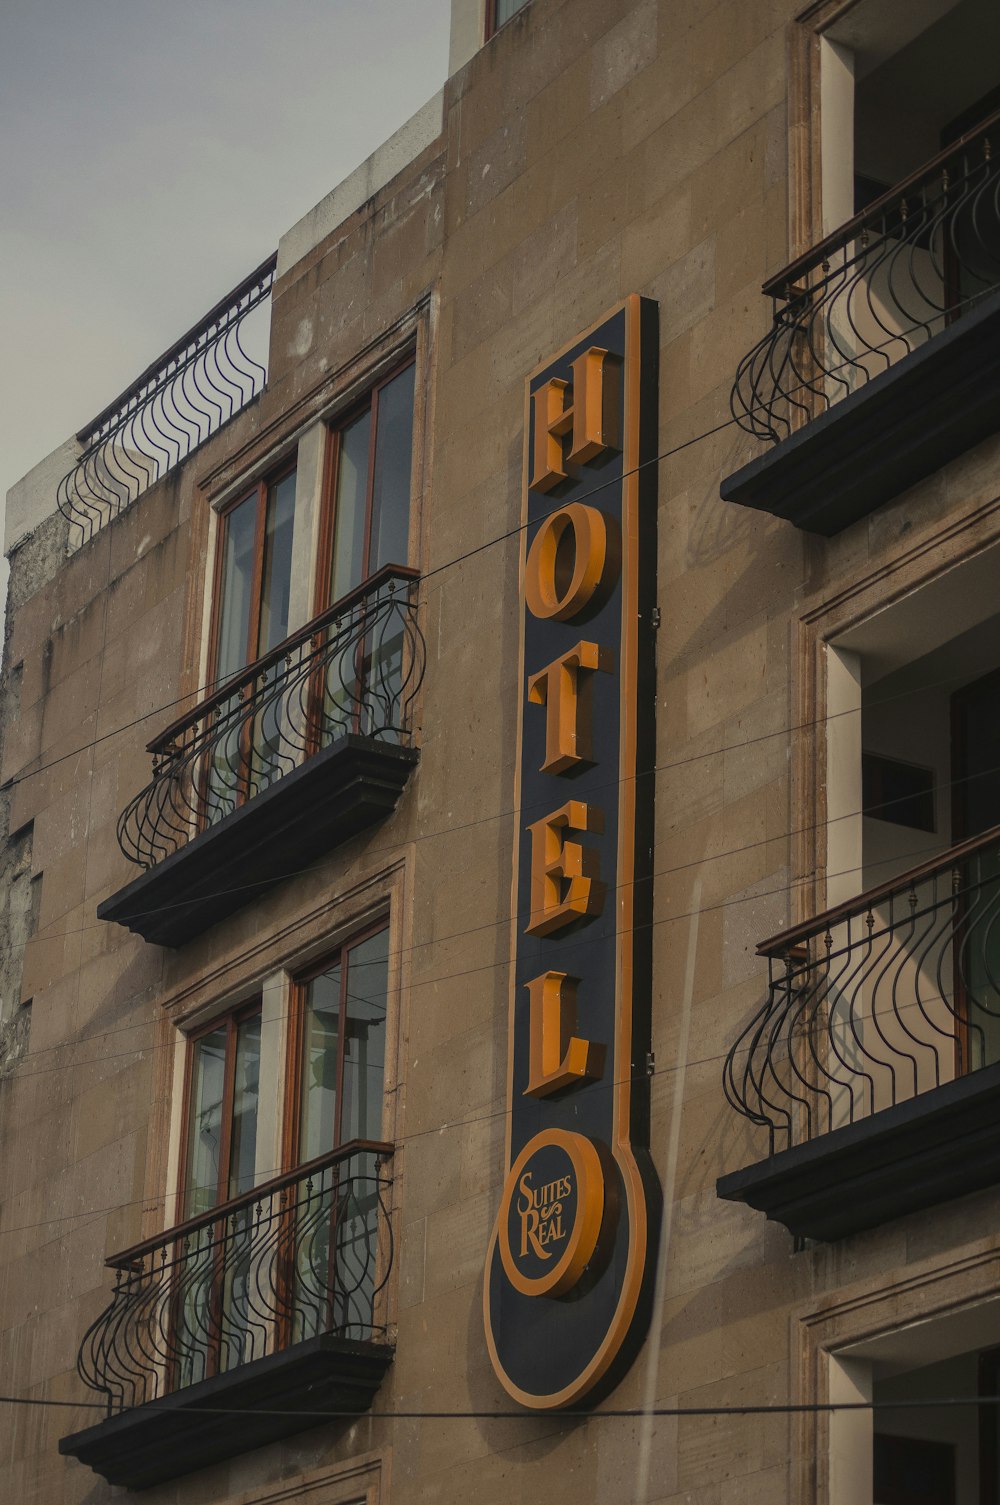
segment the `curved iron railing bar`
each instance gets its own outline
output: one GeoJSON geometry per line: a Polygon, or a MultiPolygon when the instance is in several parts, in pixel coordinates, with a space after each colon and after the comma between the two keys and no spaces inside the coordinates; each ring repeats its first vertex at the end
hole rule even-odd
{"type": "Polygon", "coordinates": [[[218,354],[222,341],[225,337],[224,332],[218,341],[207,347],[202,360],[189,366],[175,389],[187,400],[199,415],[199,428],[203,422],[208,433],[221,426],[233,416],[235,397],[239,389],[230,381],[228,392],[225,386],[216,387],[212,379],[211,368],[215,366],[221,383],[228,381],[218,363],[218,354]]]}
{"type": "MultiPolygon", "coordinates": [[[[864,1010],[862,1020],[870,1018],[875,1040],[870,1044],[861,1043],[859,1048],[871,1064],[890,1075],[892,1101],[897,1097],[898,1069],[892,1057],[898,1056],[900,1063],[907,1062],[915,1066],[908,1052],[895,1048],[885,1032],[877,1004],[880,985],[899,959],[893,953],[894,928],[891,924],[894,896],[889,901],[890,921],[878,934],[880,950],[875,956],[874,916],[870,914],[866,917],[872,936],[872,951],[852,1001],[857,1016],[858,1005],[864,1010]],[[871,1047],[876,1041],[884,1048],[885,1055],[871,1047]],[[870,991],[867,1001],[864,995],[866,988],[870,991]]],[[[876,1110],[876,1096],[874,1086],[869,1086],[869,1112],[876,1110]]]]}
{"type": "Polygon", "coordinates": [[[110,1324],[117,1319],[119,1309],[125,1298],[121,1295],[122,1272],[117,1270],[115,1287],[110,1304],[91,1323],[85,1331],[78,1353],[76,1365],[77,1373],[87,1388],[105,1396],[108,1415],[112,1414],[116,1391],[106,1371],[108,1366],[105,1356],[107,1334],[110,1324]]]}
{"type": "MultiPolygon", "coordinates": [[[[150,410],[158,397],[155,391],[149,404],[136,409],[119,432],[128,434],[137,453],[150,460],[149,484],[169,470],[177,461],[178,448],[171,449],[166,441],[169,436],[161,434],[159,430],[148,425],[147,420],[151,415],[150,410]]],[[[112,436],[106,443],[109,447],[115,441],[112,436]]],[[[123,501],[123,507],[128,504],[129,498],[123,501]]],[[[98,449],[95,453],[100,455],[104,449],[98,449]]]]}
{"type": "Polygon", "coordinates": [[[183,436],[184,452],[191,452],[200,445],[209,434],[221,426],[225,419],[223,406],[212,401],[199,382],[198,374],[211,357],[211,346],[202,361],[185,366],[170,389],[159,394],[162,415],[175,431],[183,436]]]}
{"type": "Polygon", "coordinates": [[[266,379],[266,370],[244,347],[241,337],[243,320],[235,322],[226,332],[226,354],[239,381],[247,380],[250,396],[257,390],[257,385],[266,379]]]}
{"type": "MultiPolygon", "coordinates": [[[[967,959],[967,949],[971,938],[976,932],[973,911],[962,911],[958,964],[963,1000],[966,1006],[962,1016],[956,1015],[964,1028],[975,1031],[981,1051],[986,1049],[986,1028],[971,1018],[968,1008],[970,1003],[989,1018],[997,1017],[996,1013],[978,998],[972,984],[971,973],[971,960],[967,959]]],[[[1000,875],[982,879],[981,854],[976,863],[979,873],[980,898],[985,906],[985,919],[982,925],[984,932],[979,952],[980,965],[987,969],[986,982],[996,988],[998,984],[992,973],[989,962],[989,947],[1000,912],[1000,875]],[[983,899],[982,887],[993,888],[993,894],[983,899]]]]}
{"type": "Polygon", "coordinates": [[[114,1340],[119,1333],[126,1331],[131,1318],[128,1302],[134,1282],[133,1278],[127,1277],[124,1286],[119,1286],[113,1299],[111,1320],[104,1329],[99,1329],[99,1338],[92,1348],[90,1356],[95,1376],[104,1376],[104,1383],[100,1388],[108,1393],[109,1415],[113,1409],[112,1394],[119,1404],[127,1394],[135,1394],[136,1377],[134,1367],[119,1361],[118,1357],[120,1345],[114,1340]]]}
{"type": "Polygon", "coordinates": [[[141,1391],[142,1367],[135,1361],[133,1333],[135,1327],[137,1310],[141,1312],[148,1304],[151,1292],[155,1287],[141,1270],[128,1273],[124,1288],[126,1301],[117,1314],[115,1322],[109,1325],[103,1347],[106,1366],[115,1376],[121,1397],[128,1393],[134,1396],[141,1391]]]}
{"type": "MultiPolygon", "coordinates": [[[[926,941],[922,951],[916,955],[912,969],[913,981],[913,1004],[923,1023],[927,1028],[940,1036],[942,1042],[954,1040],[955,1009],[948,996],[948,988],[943,973],[946,958],[950,957],[954,974],[955,960],[952,943],[957,913],[956,894],[950,893],[937,903],[941,913],[935,924],[928,918],[926,941]],[[923,978],[931,975],[936,983],[935,1011],[924,998],[923,978]],[[933,1015],[940,1007],[952,1017],[952,1029],[945,1030],[933,1015]],[[934,956],[933,969],[929,963],[934,956]]],[[[901,1024],[917,1045],[929,1054],[936,1087],[941,1084],[941,1055],[933,1039],[917,1036],[908,1027],[903,1009],[899,1011],[901,1024]]],[[[935,874],[931,880],[933,893],[937,895],[940,879],[945,875],[935,874]]],[[[915,1081],[914,1094],[920,1089],[915,1081]]]]}
{"type": "MultiPolygon", "coordinates": [[[[282,1233],[282,1226],[287,1210],[279,1196],[279,1209],[276,1216],[264,1219],[263,1204],[258,1203],[249,1237],[250,1259],[243,1292],[244,1312],[251,1355],[267,1350],[276,1317],[276,1290],[268,1291],[268,1283],[275,1266],[277,1253],[282,1233]]],[[[242,1351],[246,1352],[248,1337],[243,1337],[242,1351]]]]}
{"type": "Polygon", "coordinates": [[[813,1078],[801,1069],[799,1061],[804,1043],[810,1067],[822,1072],[823,1066],[814,1049],[813,1033],[806,1020],[811,1021],[822,1006],[822,1000],[829,988],[829,978],[820,973],[812,984],[801,987],[796,991],[796,1001],[787,1019],[775,1018],[772,1022],[772,1044],[777,1045],[783,1032],[787,1032],[787,1045],[783,1040],[778,1058],[787,1071],[784,1076],[772,1065],[771,1074],[776,1084],[790,1102],[789,1132],[797,1109],[810,1121],[813,1111],[813,1105],[809,1094],[816,1090],[813,1078]],[[788,1080],[789,1075],[794,1079],[794,1083],[788,1080]]]}
{"type": "Polygon", "coordinates": [[[146,1377],[152,1375],[152,1391],[155,1396],[161,1392],[160,1378],[166,1361],[167,1331],[165,1322],[166,1308],[163,1287],[167,1266],[166,1260],[161,1259],[159,1266],[151,1264],[148,1277],[139,1284],[139,1295],[130,1312],[127,1332],[129,1344],[127,1355],[130,1360],[129,1385],[133,1396],[147,1389],[149,1382],[146,1377]]]}
{"type": "Polygon", "coordinates": [[[750,1041],[739,1050],[734,1046],[727,1055],[723,1067],[723,1089],[726,1100],[735,1111],[740,1111],[758,1127],[771,1127],[771,1119],[755,1111],[751,1105],[751,1095],[747,1089],[750,1084],[758,1096],[754,1071],[754,1064],[756,1057],[756,1046],[763,1034],[767,1023],[774,1014],[780,1012],[773,1003],[775,984],[772,976],[767,999],[738,1037],[738,1043],[750,1041]],[[735,1063],[738,1054],[743,1056],[743,1067],[738,1081],[735,1063]]]}
{"type": "MultiPolygon", "coordinates": [[[[886,337],[885,346],[879,353],[886,359],[885,370],[901,356],[892,354],[892,345],[903,345],[902,355],[908,353],[934,333],[922,304],[933,310],[933,322],[938,322],[944,316],[945,306],[943,296],[938,303],[933,296],[935,289],[924,290],[921,284],[921,266],[917,255],[929,255],[943,290],[944,262],[938,270],[934,261],[933,248],[935,232],[945,213],[944,207],[929,217],[926,204],[920,200],[915,212],[907,212],[905,221],[910,237],[893,243],[886,258],[888,268],[886,286],[905,332],[887,322],[873,310],[874,321],[886,337]],[[917,302],[911,307],[909,299],[915,293],[917,302]],[[929,251],[921,243],[925,238],[928,243],[929,251]]],[[[870,302],[871,291],[868,285],[867,292],[870,302]]]]}
{"type": "MultiPolygon", "coordinates": [[[[815,948],[823,947],[822,955],[806,961],[802,969],[804,974],[814,970],[817,978],[810,992],[811,1009],[808,1024],[801,1025],[795,1020],[788,1030],[791,1035],[804,1034],[815,1068],[830,1085],[819,1088],[816,1083],[806,1083],[819,1099],[815,1115],[810,1102],[806,1115],[806,1130],[811,1134],[813,1118],[825,1115],[827,1124],[832,1124],[834,1113],[834,1089],[844,1090],[850,1082],[843,1074],[850,1064],[841,1047],[841,1037],[845,1031],[853,1034],[854,1024],[849,1005],[848,979],[852,962],[852,953],[849,947],[843,952],[834,950],[832,933],[828,932],[815,940],[815,948]],[[833,1070],[827,1063],[832,1060],[833,1070]]],[[[855,958],[854,967],[861,967],[864,958],[855,958]]],[[[803,993],[807,993],[808,983],[803,983],[803,993]]]]}
{"type": "MultiPolygon", "coordinates": [[[[789,1132],[791,1127],[791,1119],[797,1105],[809,1110],[808,1100],[798,1096],[786,1086],[779,1068],[783,1067],[787,1056],[794,1048],[794,1028],[788,1032],[789,1037],[787,1041],[782,1038],[784,1019],[779,1012],[773,1011],[768,1020],[768,1048],[759,1078],[758,1091],[762,1105],[770,1105],[770,1098],[764,1088],[775,1088],[791,1105],[782,1111],[788,1122],[789,1132]]],[[[794,996],[800,1016],[809,1001],[804,991],[796,995],[792,993],[791,977],[789,973],[788,986],[789,1007],[794,996]]]]}
{"type": "MultiPolygon", "coordinates": [[[[236,1354],[238,1363],[249,1362],[259,1354],[267,1353],[269,1314],[255,1303],[254,1296],[260,1262],[268,1254],[269,1232],[260,1233],[260,1225],[251,1218],[243,1234],[243,1249],[237,1256],[233,1277],[233,1295],[230,1301],[222,1303],[226,1328],[235,1328],[234,1337],[225,1339],[227,1348],[236,1354]],[[236,1291],[237,1281],[241,1284],[238,1296],[236,1291]],[[238,1311],[238,1325],[233,1319],[238,1311]]],[[[269,1221],[264,1230],[270,1229],[269,1221]]]]}
{"type": "MultiPolygon", "coordinates": [[[[989,902],[988,907],[991,911],[984,930],[982,963],[986,976],[986,983],[996,994],[1000,983],[994,973],[990,962],[991,950],[991,941],[1000,927],[1000,879],[997,880],[997,891],[989,902]]],[[[980,1002],[970,990],[969,999],[980,1011],[991,1017],[997,1017],[997,1011],[980,1002]]]]}
{"type": "MultiPolygon", "coordinates": [[[[940,927],[930,914],[921,916],[919,925],[916,911],[918,900],[912,887],[905,896],[910,912],[909,919],[903,922],[905,940],[892,962],[889,1001],[886,1015],[894,1021],[912,1048],[904,1051],[897,1045],[896,1050],[901,1059],[910,1063],[911,1096],[920,1092],[920,1068],[924,1050],[930,1050],[936,1085],[940,1083],[940,1058],[932,1043],[915,1033],[907,1016],[912,1009],[919,1014],[919,982],[928,961],[934,953],[940,927]],[[906,978],[912,978],[911,997],[907,999],[903,983],[906,978]]],[[[872,1014],[878,1017],[878,998],[873,994],[872,1014]]],[[[886,1036],[887,1047],[893,1048],[886,1036]]],[[[895,898],[889,902],[894,906],[895,898]]]]}

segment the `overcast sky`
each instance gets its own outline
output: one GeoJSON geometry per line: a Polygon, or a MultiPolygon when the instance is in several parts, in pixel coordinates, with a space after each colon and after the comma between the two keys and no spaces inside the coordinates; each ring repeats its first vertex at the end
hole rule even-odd
{"type": "Polygon", "coordinates": [[[4,358],[0,363],[0,501],[10,485],[115,397],[140,370],[276,246],[279,235],[340,181],[438,89],[446,74],[449,0],[0,0],[0,290],[4,358]]]}

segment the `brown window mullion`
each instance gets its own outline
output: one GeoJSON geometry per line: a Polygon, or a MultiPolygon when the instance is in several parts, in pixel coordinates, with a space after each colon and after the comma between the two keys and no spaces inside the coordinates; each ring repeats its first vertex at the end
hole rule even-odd
{"type": "MultiPolygon", "coordinates": [[[[374,504],[374,487],[379,415],[379,400],[382,387],[392,377],[388,377],[373,390],[371,397],[371,415],[364,529],[364,541],[362,557],[362,580],[367,580],[372,572],[372,540],[374,504]]],[[[357,705],[352,716],[352,729],[357,735],[362,735],[365,688],[365,662],[367,639],[367,633],[358,640],[354,655],[354,669],[358,693],[357,705]]],[[[366,603],[359,603],[359,612],[363,614],[366,609],[366,603]]]]}
{"type": "MultiPolygon", "coordinates": [[[[263,480],[258,483],[254,546],[254,563],[252,575],[246,649],[246,663],[251,665],[260,655],[260,632],[267,516],[270,482],[263,480]]],[[[252,793],[254,742],[254,718],[248,714],[239,727],[239,772],[237,784],[237,804],[246,803],[252,793]]],[[[255,680],[246,685],[247,699],[252,702],[256,689],[255,680]]]]}
{"type": "MultiPolygon", "coordinates": [[[[337,1053],[337,1093],[333,1148],[338,1150],[344,1141],[343,1124],[344,1096],[343,1092],[349,964],[350,951],[345,945],[340,952],[340,1002],[338,1018],[337,1053]]],[[[329,1225],[330,1229],[327,1256],[327,1306],[325,1326],[330,1329],[334,1321],[336,1305],[337,1273],[338,1206],[340,1194],[340,1180],[343,1167],[338,1162],[331,1169],[329,1225]]]]}
{"type": "Polygon", "coordinates": [[[362,555],[362,580],[366,580],[371,573],[371,546],[375,466],[378,426],[378,405],[381,385],[373,390],[370,403],[371,419],[370,427],[364,526],[364,539],[362,555]]]}
{"type": "MultiPolygon", "coordinates": [[[[226,1056],[219,1151],[219,1172],[216,1190],[216,1205],[229,1200],[230,1164],[232,1140],[232,1118],[234,1099],[235,1069],[238,1015],[230,1015],[227,1021],[226,1056]]],[[[214,1268],[210,1289],[210,1331],[214,1329],[206,1358],[206,1376],[218,1373],[221,1349],[225,1264],[224,1220],[212,1224],[211,1238],[215,1244],[210,1257],[214,1268]]]]}

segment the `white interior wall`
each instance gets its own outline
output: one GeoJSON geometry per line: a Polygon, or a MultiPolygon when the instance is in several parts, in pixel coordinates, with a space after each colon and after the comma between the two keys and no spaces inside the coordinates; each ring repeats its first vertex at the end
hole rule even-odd
{"type": "Polygon", "coordinates": [[[824,236],[852,217],[854,210],[854,127],[855,59],[851,49],[824,36],[820,40],[822,217],[824,236]]]}
{"type": "MultiPolygon", "coordinates": [[[[875,1425],[879,1431],[895,1436],[949,1443],[955,1447],[957,1498],[958,1505],[976,1505],[979,1500],[978,1435],[978,1410],[972,1406],[935,1409],[910,1407],[878,1413],[875,1425]]],[[[872,1389],[872,1399],[879,1402],[930,1400],[945,1397],[976,1396],[978,1383],[978,1356],[971,1352],[880,1380],[876,1375],[872,1389]]]]}
{"type": "Polygon", "coordinates": [[[830,644],[827,649],[827,780],[826,795],[827,817],[827,906],[831,907],[856,895],[863,887],[861,747],[862,741],[862,693],[860,656],[856,652],[830,644]]]}
{"type": "Polygon", "coordinates": [[[863,695],[862,726],[862,750],[933,770],[935,830],[932,834],[873,817],[863,817],[862,838],[865,889],[879,884],[947,849],[951,842],[950,702],[948,688],[929,687],[908,691],[894,691],[891,682],[878,684],[863,695]]]}
{"type": "MultiPolygon", "coordinates": [[[[873,1498],[872,1412],[866,1410],[831,1411],[829,1432],[830,1446],[829,1464],[830,1476],[829,1505],[867,1505],[873,1498]]],[[[853,1405],[871,1400],[872,1378],[871,1364],[832,1354],[829,1363],[829,1399],[832,1404],[853,1405]]]]}

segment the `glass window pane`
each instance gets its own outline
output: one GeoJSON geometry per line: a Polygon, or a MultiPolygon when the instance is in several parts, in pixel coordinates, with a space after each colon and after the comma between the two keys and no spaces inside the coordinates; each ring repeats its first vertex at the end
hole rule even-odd
{"type": "Polygon", "coordinates": [[[299,1161],[306,1161],[333,1149],[336,1143],[336,1120],[341,967],[337,964],[308,984],[304,998],[302,1074],[299,1161]]]}
{"type": "Polygon", "coordinates": [[[287,637],[288,631],[292,552],[292,540],[295,498],[295,471],[269,488],[264,553],[261,613],[257,655],[263,655],[287,637]]]}
{"type": "Polygon", "coordinates": [[[225,534],[223,547],[222,586],[216,671],[219,678],[225,678],[248,663],[248,634],[253,576],[257,497],[255,493],[231,510],[224,519],[225,534]]]}
{"type": "Polygon", "coordinates": [[[411,365],[380,390],[378,395],[372,519],[372,538],[368,573],[373,574],[385,564],[407,564],[412,453],[412,437],[415,367],[411,365]]]}
{"type": "Polygon", "coordinates": [[[261,1023],[260,1014],[256,1013],[239,1024],[237,1028],[228,1196],[233,1197],[253,1187],[255,1179],[259,1089],[261,1023]]]}
{"type": "Polygon", "coordinates": [[[335,522],[330,601],[336,601],[361,582],[363,573],[371,414],[369,410],[341,431],[335,510],[335,522]]]}
{"type": "Polygon", "coordinates": [[[187,1140],[188,1147],[185,1180],[184,1218],[191,1217],[214,1206],[218,1199],[222,1129],[222,1110],[225,1084],[226,1028],[222,1027],[198,1039],[191,1048],[193,1053],[187,1140]]]}
{"type": "Polygon", "coordinates": [[[382,1132],[388,965],[388,928],[351,948],[348,954],[343,1077],[343,1100],[340,1142],[345,1143],[355,1138],[379,1140],[382,1132]]]}
{"type": "Polygon", "coordinates": [[[495,27],[501,26],[526,4],[528,0],[496,0],[495,27]]]}

